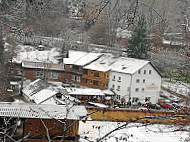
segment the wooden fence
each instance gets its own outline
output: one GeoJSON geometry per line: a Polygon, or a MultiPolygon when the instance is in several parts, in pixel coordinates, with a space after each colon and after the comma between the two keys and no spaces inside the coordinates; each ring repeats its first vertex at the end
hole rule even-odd
{"type": "Polygon", "coordinates": [[[93,113],[89,116],[91,116],[92,120],[101,121],[115,121],[128,122],[132,122],[151,123],[170,124],[184,124],[182,125],[190,124],[190,115],[186,113],[171,111],[164,111],[140,110],[136,110],[124,109],[120,109],[104,108],[106,109],[92,107],[88,107],[87,109],[88,113],[93,113]]]}

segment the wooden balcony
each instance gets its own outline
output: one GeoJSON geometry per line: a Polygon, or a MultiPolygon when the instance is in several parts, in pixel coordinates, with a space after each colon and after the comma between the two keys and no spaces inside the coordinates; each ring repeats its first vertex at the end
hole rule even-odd
{"type": "Polygon", "coordinates": [[[94,80],[107,83],[109,82],[109,79],[105,78],[97,77],[83,74],[82,77],[83,78],[91,80],[94,80]]]}
{"type": "Polygon", "coordinates": [[[64,69],[67,71],[75,72],[82,73],[79,69],[67,68],[64,69]]]}
{"type": "Polygon", "coordinates": [[[104,87],[100,85],[95,85],[91,83],[86,82],[88,83],[86,83],[81,81],[81,85],[86,86],[92,88],[104,90],[109,88],[108,87],[104,87]]]}

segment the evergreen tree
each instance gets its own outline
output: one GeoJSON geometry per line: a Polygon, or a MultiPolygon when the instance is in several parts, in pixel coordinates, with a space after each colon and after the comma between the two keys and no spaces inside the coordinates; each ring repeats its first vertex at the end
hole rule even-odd
{"type": "Polygon", "coordinates": [[[3,34],[3,30],[1,25],[0,27],[0,62],[3,62],[3,55],[4,47],[3,34]]]}
{"type": "Polygon", "coordinates": [[[129,44],[127,48],[127,53],[128,57],[142,59],[148,59],[149,57],[148,52],[150,49],[150,43],[147,37],[146,21],[145,20],[144,16],[143,16],[141,17],[140,17],[138,22],[137,26],[136,26],[131,38],[128,42],[129,44]]]}

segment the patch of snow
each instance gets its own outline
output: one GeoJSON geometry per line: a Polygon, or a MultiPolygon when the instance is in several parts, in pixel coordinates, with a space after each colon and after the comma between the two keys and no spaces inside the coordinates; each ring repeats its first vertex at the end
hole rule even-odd
{"type": "MultiPolygon", "coordinates": [[[[114,132],[104,139],[102,142],[125,142],[123,141],[132,142],[184,142],[184,141],[189,139],[190,137],[190,132],[182,131],[176,131],[174,130],[178,130],[180,126],[168,125],[162,125],[156,124],[145,126],[142,124],[136,123],[132,123],[127,125],[127,127],[114,132]]],[[[80,142],[92,141],[96,141],[103,136],[109,132],[122,125],[126,123],[124,122],[115,122],[95,121],[88,121],[84,122],[80,121],[79,124],[79,128],[80,142]]]]}
{"type": "Polygon", "coordinates": [[[174,83],[163,81],[162,86],[171,90],[182,95],[187,96],[188,96],[188,94],[190,91],[190,84],[186,84],[182,82],[178,82],[174,83]]]}
{"type": "Polygon", "coordinates": [[[22,50],[18,52],[16,57],[13,57],[12,61],[18,63],[20,63],[24,61],[42,62],[58,63],[57,59],[56,58],[59,54],[59,52],[55,49],[57,48],[54,48],[50,50],[43,51],[33,50],[32,48],[32,51],[23,49],[22,50]]]}
{"type": "Polygon", "coordinates": [[[133,35],[131,34],[132,32],[127,30],[127,29],[124,30],[120,28],[119,28],[115,31],[117,32],[116,35],[118,38],[129,38],[133,35]]]}
{"type": "Polygon", "coordinates": [[[69,90],[71,91],[67,94],[72,95],[89,95],[87,96],[92,95],[104,96],[105,95],[102,90],[98,89],[88,88],[82,89],[84,88],[76,88],[73,90],[69,90]]]}

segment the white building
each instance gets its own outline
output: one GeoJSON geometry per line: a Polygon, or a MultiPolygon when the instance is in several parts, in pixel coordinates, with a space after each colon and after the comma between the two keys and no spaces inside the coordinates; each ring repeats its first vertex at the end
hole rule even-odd
{"type": "Polygon", "coordinates": [[[161,76],[159,73],[152,64],[148,61],[130,58],[128,58],[120,57],[117,62],[114,63],[110,73],[109,88],[109,89],[114,91],[117,95],[117,99],[120,100],[123,98],[125,99],[125,102],[137,103],[139,102],[144,103],[149,102],[153,103],[157,103],[160,94],[161,86],[161,76]]]}

